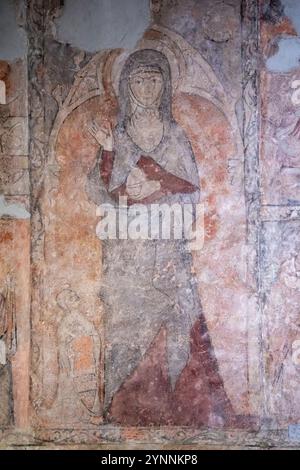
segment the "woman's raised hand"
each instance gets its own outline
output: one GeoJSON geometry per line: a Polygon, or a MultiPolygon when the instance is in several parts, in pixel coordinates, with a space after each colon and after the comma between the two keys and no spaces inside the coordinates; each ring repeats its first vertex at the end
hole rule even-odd
{"type": "Polygon", "coordinates": [[[87,126],[87,128],[89,132],[97,141],[103,148],[104,150],[111,151],[113,150],[113,136],[111,127],[110,125],[109,129],[102,128],[94,121],[93,120],[91,124],[87,126]]]}

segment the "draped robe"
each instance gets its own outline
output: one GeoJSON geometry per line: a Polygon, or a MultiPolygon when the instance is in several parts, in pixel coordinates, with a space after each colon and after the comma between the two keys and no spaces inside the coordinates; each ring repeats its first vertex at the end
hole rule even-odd
{"type": "MultiPolygon", "coordinates": [[[[162,328],[167,330],[167,367],[171,389],[174,390],[178,379],[189,360],[191,345],[191,333],[195,324],[200,324],[199,334],[202,351],[198,358],[211,365],[213,378],[208,376],[201,379],[216,383],[216,387],[222,389],[224,403],[228,402],[218,370],[217,364],[208,333],[197,289],[197,283],[192,271],[192,255],[187,249],[187,240],[122,240],[103,240],[103,273],[100,295],[105,305],[105,394],[104,409],[108,410],[114,396],[126,380],[130,377],[144,357],[162,328]]],[[[114,129],[114,152],[100,151],[101,155],[88,177],[87,192],[90,198],[95,204],[108,203],[114,205],[118,211],[118,196],[128,196],[128,206],[141,203],[148,207],[151,203],[170,204],[178,203],[182,205],[188,203],[194,205],[199,201],[200,195],[198,170],[190,143],[182,129],[173,121],[164,123],[164,135],[160,143],[153,151],[146,154],[139,149],[123,128],[114,129]],[[126,181],[131,170],[136,167],[142,169],[148,178],[160,181],[160,189],[144,200],[134,201],[126,194],[126,181]]]]}

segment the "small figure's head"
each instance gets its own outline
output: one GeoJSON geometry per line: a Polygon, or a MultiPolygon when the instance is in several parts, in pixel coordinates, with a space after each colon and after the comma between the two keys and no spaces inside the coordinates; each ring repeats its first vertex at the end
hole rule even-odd
{"type": "Polygon", "coordinates": [[[78,295],[72,289],[68,288],[66,288],[59,292],[59,293],[56,298],[57,303],[60,308],[64,311],[70,311],[78,306],[80,299],[78,295]]]}

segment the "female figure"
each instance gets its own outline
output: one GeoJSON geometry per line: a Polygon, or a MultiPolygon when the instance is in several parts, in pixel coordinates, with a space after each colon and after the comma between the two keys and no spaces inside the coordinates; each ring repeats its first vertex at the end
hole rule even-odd
{"type": "MultiPolygon", "coordinates": [[[[132,424],[161,424],[167,422],[178,424],[184,422],[176,405],[175,393],[179,378],[191,360],[191,348],[202,363],[203,376],[198,378],[204,386],[199,393],[206,389],[205,418],[202,409],[195,416],[201,416],[196,424],[204,424],[205,420],[212,422],[217,414],[217,421],[222,422],[232,411],[225,392],[207,330],[198,294],[196,281],[191,272],[191,254],[187,251],[187,240],[129,240],[103,240],[103,272],[101,297],[106,307],[105,328],[106,347],[105,358],[105,390],[104,409],[109,412],[128,380],[139,367],[162,330],[166,331],[166,365],[168,372],[168,382],[172,419],[167,419],[159,409],[152,413],[159,396],[145,404],[141,397],[141,409],[148,409],[147,413],[130,420],[132,424]]],[[[169,63],[161,52],[146,49],[135,52],[127,59],[121,74],[119,89],[119,113],[117,125],[113,131],[102,129],[94,122],[89,130],[101,145],[96,165],[89,175],[87,187],[88,196],[95,204],[108,203],[117,206],[118,196],[126,196],[128,206],[141,203],[148,208],[150,203],[169,204],[196,204],[200,199],[199,179],[195,158],[190,144],[184,132],[173,119],[171,108],[171,80],[169,63]]],[[[136,390],[126,400],[128,405],[131,399],[138,400],[136,390]]],[[[121,413],[115,418],[120,422],[126,422],[121,413]]]]}

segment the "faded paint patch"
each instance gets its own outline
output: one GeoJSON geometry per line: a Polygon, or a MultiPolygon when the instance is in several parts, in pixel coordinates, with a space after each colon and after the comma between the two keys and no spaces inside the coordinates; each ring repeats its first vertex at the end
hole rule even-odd
{"type": "Polygon", "coordinates": [[[289,17],[292,21],[299,35],[300,33],[300,4],[298,0],[281,0],[282,5],[283,3],[285,15],[289,17]]]}
{"type": "Polygon", "coordinates": [[[278,47],[279,48],[276,54],[267,60],[267,66],[270,71],[275,72],[288,72],[300,66],[300,39],[291,37],[289,38],[283,38],[279,40],[278,47]]]}
{"type": "MultiPolygon", "coordinates": [[[[272,72],[281,72],[286,73],[300,66],[300,38],[289,36],[291,37],[285,37],[279,38],[278,44],[278,50],[275,55],[274,55],[268,59],[266,64],[268,69],[272,72]]],[[[281,0],[284,7],[284,13],[292,22],[299,37],[300,33],[300,2],[297,0],[281,0]]]]}
{"type": "Polygon", "coordinates": [[[294,425],[290,425],[288,429],[289,438],[290,440],[299,442],[300,440],[300,424],[296,424],[294,425]]]}
{"type": "Polygon", "coordinates": [[[4,195],[0,195],[0,217],[9,217],[17,219],[26,219],[30,218],[30,213],[20,204],[15,203],[9,204],[5,201],[4,195]]]}
{"type": "Polygon", "coordinates": [[[12,60],[23,57],[26,51],[26,38],[24,30],[18,26],[17,19],[15,3],[13,0],[1,0],[0,5],[0,29],[1,33],[0,50],[0,55],[1,59],[8,60],[12,60]]]}
{"type": "Polygon", "coordinates": [[[86,0],[83,4],[81,0],[66,0],[62,15],[57,21],[57,39],[62,42],[67,42],[74,46],[90,52],[94,52],[101,49],[118,48],[132,48],[148,26],[150,19],[149,4],[149,0],[129,0],[125,1],[97,0],[86,0]]]}

